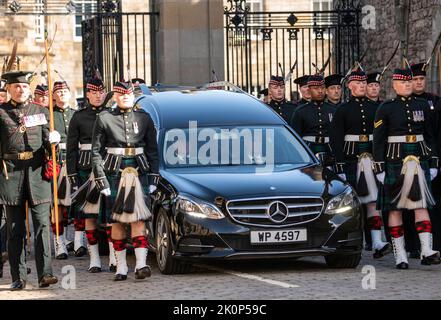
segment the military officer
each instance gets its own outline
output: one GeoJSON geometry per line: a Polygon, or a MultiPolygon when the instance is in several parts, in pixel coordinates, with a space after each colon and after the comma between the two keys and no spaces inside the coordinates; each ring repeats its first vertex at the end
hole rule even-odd
{"type": "Polygon", "coordinates": [[[37,85],[34,91],[34,97],[33,101],[34,103],[44,107],[48,107],[49,105],[49,94],[48,87],[45,85],[39,84],[41,85],[37,85]]]}
{"type": "Polygon", "coordinates": [[[337,108],[342,102],[342,98],[343,92],[341,81],[342,83],[343,77],[343,76],[339,74],[331,74],[325,78],[326,96],[326,102],[327,102],[337,108]]]}
{"type": "Polygon", "coordinates": [[[285,97],[285,82],[283,77],[277,76],[271,76],[269,83],[268,92],[270,101],[268,105],[288,122],[292,115],[296,107],[296,105],[292,103],[287,101],[285,97]]]}
{"type": "Polygon", "coordinates": [[[146,221],[152,216],[145,202],[145,194],[155,192],[159,179],[159,172],[158,149],[156,139],[156,130],[149,114],[134,105],[134,97],[132,83],[117,82],[113,88],[117,109],[100,112],[94,126],[92,142],[92,160],[95,183],[100,191],[107,196],[106,201],[112,213],[111,217],[114,222],[112,229],[112,236],[116,257],[117,269],[114,281],[126,280],[128,271],[126,259],[126,238],[125,224],[131,224],[131,235],[136,257],[135,275],[136,279],[143,279],[151,275],[150,267],[146,265],[147,249],[146,221]],[[103,160],[101,150],[106,147],[106,154],[103,160]]]}
{"type": "Polygon", "coordinates": [[[57,131],[49,132],[48,117],[47,110],[29,102],[31,91],[29,85],[32,72],[11,72],[3,75],[7,82],[7,89],[12,99],[0,106],[0,137],[2,168],[2,173],[0,177],[0,204],[5,205],[8,233],[8,250],[12,281],[11,290],[20,290],[26,287],[27,270],[25,260],[25,242],[26,228],[25,224],[26,212],[25,202],[28,202],[30,212],[32,216],[35,238],[35,254],[39,287],[45,287],[57,283],[58,279],[52,274],[51,259],[49,240],[49,217],[51,198],[51,191],[50,182],[43,178],[43,169],[45,162],[45,151],[50,151],[50,143],[57,144],[60,140],[60,135],[57,131]]]}
{"type": "Polygon", "coordinates": [[[308,83],[307,81],[312,101],[298,107],[293,116],[293,120],[291,124],[292,128],[301,136],[315,154],[322,154],[320,153],[332,154],[329,142],[329,131],[334,112],[337,111],[335,107],[325,102],[325,81],[321,75],[314,75],[309,77],[308,83]]]}
{"type": "Polygon", "coordinates": [[[379,106],[383,101],[380,100],[381,82],[381,76],[382,76],[380,72],[372,72],[374,73],[369,73],[367,76],[367,81],[366,96],[369,100],[373,102],[379,106]]]}
{"type": "MultiPolygon", "coordinates": [[[[441,98],[433,93],[426,92],[427,83],[426,70],[427,65],[424,63],[419,63],[411,66],[413,75],[412,85],[413,83],[413,96],[424,99],[429,103],[430,109],[430,120],[436,137],[441,133],[440,129],[441,119],[441,98]]],[[[441,199],[441,174],[432,181],[432,190],[436,203],[436,205],[429,211],[433,229],[434,248],[439,251],[441,248],[441,204],[439,203],[441,199]]],[[[437,140],[437,148],[439,153],[441,147],[441,141],[437,140]]],[[[415,248],[418,241],[413,241],[414,245],[409,248],[411,249],[415,248]]],[[[406,247],[409,242],[406,237],[406,247]]]]}
{"type": "MultiPolygon", "coordinates": [[[[67,172],[72,186],[76,189],[89,181],[93,181],[91,157],[93,127],[98,114],[105,110],[106,98],[106,90],[103,82],[98,76],[88,81],[86,85],[86,94],[87,100],[84,108],[76,112],[73,116],[70,124],[67,141],[67,172]]],[[[94,197],[93,190],[90,184],[88,192],[82,203],[77,206],[78,213],[85,219],[86,234],[90,259],[90,263],[88,271],[92,273],[97,273],[102,271],[102,267],[99,253],[98,240],[98,223],[102,223],[106,224],[106,231],[109,248],[109,268],[111,272],[116,271],[116,264],[111,235],[111,228],[110,217],[106,216],[105,204],[98,192],[94,197]]]]}
{"type": "Polygon", "coordinates": [[[301,98],[300,100],[295,103],[299,106],[300,106],[307,103],[311,100],[311,95],[308,84],[309,75],[304,75],[294,80],[294,83],[298,85],[301,98]]]}
{"type": "MultiPolygon", "coordinates": [[[[56,258],[62,260],[68,257],[64,232],[64,227],[63,220],[67,221],[68,219],[71,203],[71,190],[70,183],[67,176],[66,163],[66,145],[70,122],[75,111],[70,106],[71,93],[68,84],[64,81],[58,81],[54,83],[53,92],[55,100],[54,115],[54,122],[55,130],[61,134],[61,141],[58,145],[58,162],[61,167],[60,175],[58,179],[58,186],[59,212],[60,216],[59,221],[59,238],[54,237],[55,248],[56,254],[56,258]]],[[[76,257],[83,257],[87,252],[85,241],[85,227],[83,219],[75,218],[74,221],[75,232],[74,241],[74,253],[76,257]]],[[[55,222],[52,225],[54,235],[55,233],[55,222]]]]}
{"type": "Polygon", "coordinates": [[[374,251],[373,255],[374,259],[380,258],[392,251],[391,244],[382,241],[382,229],[383,223],[380,212],[376,210],[376,202],[378,194],[378,189],[374,174],[372,170],[372,146],[374,121],[377,105],[369,99],[365,97],[367,89],[366,74],[360,70],[352,72],[348,78],[348,87],[351,93],[351,98],[345,103],[340,106],[335,113],[331,124],[330,137],[332,149],[334,153],[336,161],[336,173],[349,182],[357,192],[361,201],[365,206],[367,232],[365,234],[369,233],[371,237],[374,251]]]}
{"type": "Polygon", "coordinates": [[[431,181],[437,174],[439,166],[435,141],[430,124],[427,120],[430,110],[430,105],[425,100],[412,96],[412,74],[410,69],[395,69],[393,76],[393,87],[397,95],[394,99],[384,102],[377,110],[375,119],[373,136],[374,140],[373,150],[374,168],[378,181],[382,184],[378,200],[379,209],[385,210],[389,212],[388,224],[393,246],[397,269],[408,269],[408,259],[404,244],[402,210],[407,209],[415,212],[415,225],[421,245],[421,265],[437,264],[441,262],[439,252],[432,249],[432,227],[428,210],[435,202],[430,189],[431,181]]]}

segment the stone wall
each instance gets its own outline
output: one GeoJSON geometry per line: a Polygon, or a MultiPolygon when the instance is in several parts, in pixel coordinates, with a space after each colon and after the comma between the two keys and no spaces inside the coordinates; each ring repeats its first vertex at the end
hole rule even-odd
{"type": "MultiPolygon", "coordinates": [[[[374,0],[362,0],[362,5],[369,5],[374,7],[376,15],[376,30],[363,30],[361,36],[361,53],[367,48],[367,55],[363,62],[369,72],[371,71],[382,70],[386,61],[392,54],[399,39],[394,1],[374,0]]],[[[410,0],[411,4],[411,12],[409,18],[409,39],[408,58],[412,64],[427,60],[432,50],[437,37],[441,31],[441,2],[437,0],[410,0]]],[[[433,60],[428,73],[428,90],[436,93],[440,93],[439,79],[439,66],[438,55],[433,60]]],[[[401,65],[400,59],[401,55],[397,53],[389,69],[385,74],[385,80],[383,83],[383,97],[388,98],[394,95],[391,88],[391,75],[394,68],[401,65]]]]}

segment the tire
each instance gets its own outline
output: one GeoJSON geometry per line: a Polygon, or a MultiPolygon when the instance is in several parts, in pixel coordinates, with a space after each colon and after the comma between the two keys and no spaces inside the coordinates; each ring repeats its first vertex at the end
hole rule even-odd
{"type": "Polygon", "coordinates": [[[157,217],[156,226],[155,238],[156,246],[156,258],[159,270],[163,274],[171,275],[172,274],[180,274],[189,273],[191,269],[191,264],[185,263],[178,260],[172,257],[172,247],[169,240],[171,238],[170,227],[170,222],[168,217],[166,213],[162,210],[160,210],[157,217]]]}
{"type": "Polygon", "coordinates": [[[333,268],[355,268],[359,265],[361,258],[361,253],[357,253],[359,254],[347,255],[333,255],[325,256],[325,260],[328,267],[333,268]]]}

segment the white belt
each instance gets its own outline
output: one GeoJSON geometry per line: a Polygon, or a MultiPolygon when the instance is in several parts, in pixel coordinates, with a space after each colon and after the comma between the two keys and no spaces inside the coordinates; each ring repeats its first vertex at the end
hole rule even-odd
{"type": "Polygon", "coordinates": [[[424,139],[423,135],[405,135],[401,136],[389,136],[388,139],[388,143],[415,143],[424,141],[424,139]]]}
{"type": "Polygon", "coordinates": [[[373,136],[372,134],[370,135],[345,135],[344,137],[344,141],[353,142],[364,142],[373,141],[373,136]]]}
{"type": "Polygon", "coordinates": [[[92,144],[80,144],[80,150],[84,151],[88,151],[92,149],[92,144]]]}
{"type": "Polygon", "coordinates": [[[107,153],[109,154],[127,156],[134,156],[139,155],[144,153],[144,149],[143,147],[135,148],[109,148],[111,147],[107,148],[107,153]]]}
{"type": "Polygon", "coordinates": [[[66,143],[59,143],[58,146],[60,150],[66,150],[66,143]]]}
{"type": "Polygon", "coordinates": [[[302,139],[309,142],[318,143],[329,143],[329,137],[311,136],[303,136],[302,139]]]}

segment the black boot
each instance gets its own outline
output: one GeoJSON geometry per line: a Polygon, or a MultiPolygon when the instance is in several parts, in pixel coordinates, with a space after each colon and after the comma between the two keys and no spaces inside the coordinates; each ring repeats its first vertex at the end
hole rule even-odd
{"type": "Polygon", "coordinates": [[[409,265],[407,263],[403,262],[400,262],[402,263],[396,265],[396,269],[404,270],[409,268],[409,265]]]}
{"type": "Polygon", "coordinates": [[[381,258],[390,253],[393,251],[391,244],[387,243],[383,248],[379,250],[375,250],[374,255],[373,253],[373,258],[376,259],[377,259],[381,258]]]}
{"type": "Polygon", "coordinates": [[[82,257],[86,255],[87,253],[87,249],[84,247],[80,247],[75,251],[74,255],[75,253],[75,257],[82,257]]]}
{"type": "Polygon", "coordinates": [[[26,281],[19,279],[18,279],[11,284],[10,289],[13,291],[22,290],[26,288],[26,281]]]}
{"type": "Polygon", "coordinates": [[[89,273],[99,273],[103,270],[99,267],[92,267],[88,269],[89,273]]]}
{"type": "Polygon", "coordinates": [[[54,276],[51,274],[45,274],[39,281],[39,287],[42,288],[49,287],[49,285],[54,284],[56,284],[58,281],[58,279],[54,276]]]}
{"type": "Polygon", "coordinates": [[[151,276],[151,270],[149,266],[147,266],[135,271],[135,278],[138,279],[144,279],[151,276]]]}
{"type": "Polygon", "coordinates": [[[421,260],[421,264],[424,265],[436,265],[441,263],[440,255],[437,251],[436,253],[432,255],[427,257],[423,256],[421,260]]]}
{"type": "Polygon", "coordinates": [[[114,281],[123,281],[127,279],[127,275],[117,274],[116,274],[114,278],[114,281]]]}

